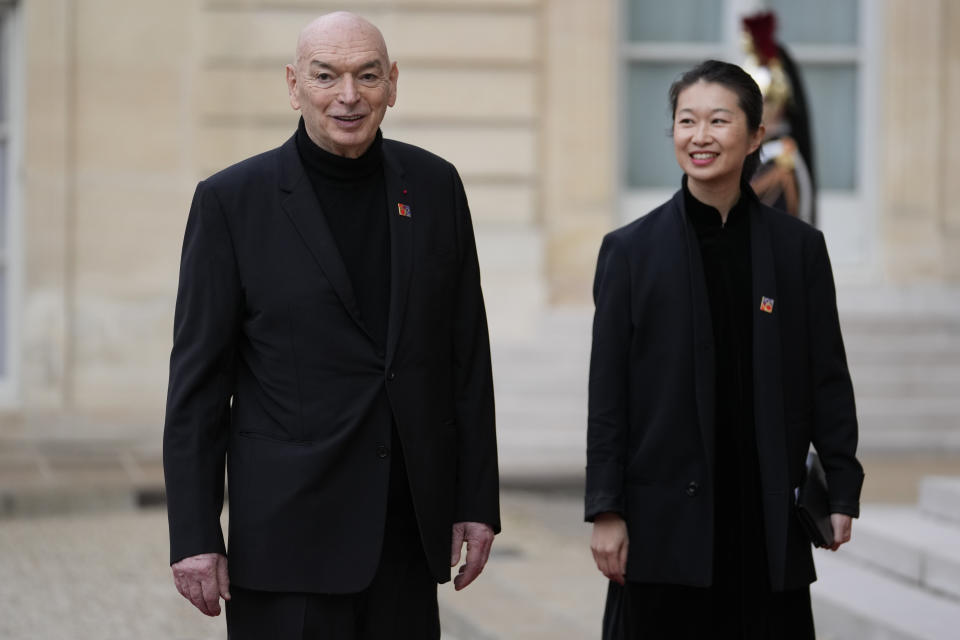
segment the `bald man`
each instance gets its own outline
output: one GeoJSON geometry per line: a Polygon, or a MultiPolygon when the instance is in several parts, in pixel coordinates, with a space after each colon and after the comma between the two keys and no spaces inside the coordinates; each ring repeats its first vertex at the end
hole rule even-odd
{"type": "Polygon", "coordinates": [[[173,576],[177,589],[203,614],[219,615],[221,598],[226,601],[228,636],[233,639],[439,639],[436,584],[448,581],[466,543],[466,559],[454,581],[457,591],[469,585],[483,569],[500,524],[493,392],[488,338],[472,224],[461,180],[452,164],[417,147],[382,138],[379,126],[397,96],[398,70],[377,27],[358,16],[342,12],[322,16],[303,29],[286,76],[290,105],[302,113],[297,130],[282,146],[240,162],[199,183],[189,212],[182,254],[164,434],[164,453],[173,576]],[[220,524],[225,472],[229,480],[229,553],[220,524]]]}

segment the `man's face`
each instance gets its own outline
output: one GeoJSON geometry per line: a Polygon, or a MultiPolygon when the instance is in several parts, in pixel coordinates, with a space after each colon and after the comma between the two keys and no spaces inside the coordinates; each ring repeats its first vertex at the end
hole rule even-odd
{"type": "Polygon", "coordinates": [[[309,29],[301,36],[295,65],[287,65],[286,74],[291,106],[301,111],[309,137],[320,147],[337,155],[354,158],[362,155],[374,140],[387,108],[395,105],[398,70],[395,63],[389,63],[381,35],[369,23],[336,19],[309,29]]]}

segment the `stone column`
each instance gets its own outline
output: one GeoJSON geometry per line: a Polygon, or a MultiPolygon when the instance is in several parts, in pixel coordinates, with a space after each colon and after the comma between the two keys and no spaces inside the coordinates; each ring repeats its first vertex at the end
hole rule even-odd
{"type": "Polygon", "coordinates": [[[541,214],[547,240],[546,270],[550,302],[556,304],[585,304],[590,302],[592,280],[601,236],[613,226],[615,202],[616,179],[614,138],[617,118],[615,77],[617,66],[614,21],[615,1],[550,0],[544,4],[545,36],[542,165],[543,169],[541,214]]]}
{"type": "Polygon", "coordinates": [[[960,2],[944,2],[940,24],[943,45],[942,58],[943,105],[941,113],[943,117],[941,122],[943,129],[940,139],[943,148],[940,178],[942,189],[941,200],[944,224],[943,239],[946,262],[944,266],[945,278],[949,283],[960,283],[960,123],[956,120],[960,111],[960,42],[955,35],[960,27],[960,2]]]}
{"type": "Polygon", "coordinates": [[[960,153],[955,141],[960,131],[955,115],[960,109],[960,44],[953,35],[960,23],[960,7],[957,3],[940,0],[887,0],[886,5],[886,36],[883,49],[882,116],[878,134],[882,136],[881,180],[882,224],[882,253],[887,280],[895,283],[954,282],[960,281],[960,153]]]}
{"type": "Polygon", "coordinates": [[[24,106],[23,196],[22,200],[24,280],[22,307],[21,374],[21,396],[24,409],[59,409],[64,405],[68,344],[69,248],[72,241],[68,234],[69,220],[73,210],[73,199],[71,135],[73,125],[71,75],[75,61],[73,25],[70,21],[74,0],[33,0],[23,4],[24,106]]]}
{"type": "Polygon", "coordinates": [[[162,413],[180,243],[195,175],[193,148],[196,2],[181,0],[146,5],[118,0],[33,0],[25,3],[24,237],[25,283],[24,287],[22,396],[24,415],[31,420],[50,414],[141,412],[157,417],[162,413]]]}

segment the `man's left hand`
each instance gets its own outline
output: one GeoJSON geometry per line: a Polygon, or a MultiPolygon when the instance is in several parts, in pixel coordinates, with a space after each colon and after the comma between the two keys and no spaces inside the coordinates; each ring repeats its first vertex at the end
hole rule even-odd
{"type": "Polygon", "coordinates": [[[831,516],[831,521],[834,537],[834,544],[829,549],[834,552],[843,544],[847,542],[851,539],[852,525],[852,517],[846,514],[834,513],[831,516]]]}
{"type": "Polygon", "coordinates": [[[458,522],[453,525],[451,567],[456,566],[460,560],[462,546],[465,541],[467,548],[465,564],[460,567],[458,574],[454,579],[454,584],[457,591],[464,589],[481,573],[488,559],[495,534],[492,528],[486,524],[474,522],[458,522]]]}

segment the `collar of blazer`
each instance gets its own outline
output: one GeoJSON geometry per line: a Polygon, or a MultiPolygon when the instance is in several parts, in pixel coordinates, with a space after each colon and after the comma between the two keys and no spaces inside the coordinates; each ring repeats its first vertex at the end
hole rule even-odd
{"type": "MultiPolygon", "coordinates": [[[[357,301],[347,270],[319,202],[307,177],[297,150],[294,135],[279,148],[279,187],[282,192],[281,205],[358,328],[374,340],[361,318],[357,301]]],[[[386,190],[391,249],[391,282],[386,359],[386,366],[390,365],[400,337],[412,270],[414,229],[413,218],[398,215],[398,204],[403,203],[416,212],[413,196],[406,187],[406,173],[389,140],[384,140],[383,147],[386,190]]]]}

